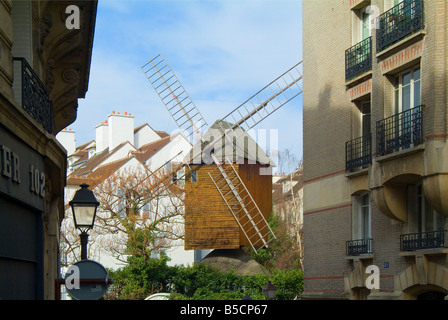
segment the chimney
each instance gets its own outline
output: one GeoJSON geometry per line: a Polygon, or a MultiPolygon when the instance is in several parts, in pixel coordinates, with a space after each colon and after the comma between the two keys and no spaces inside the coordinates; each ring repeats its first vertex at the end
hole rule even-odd
{"type": "Polygon", "coordinates": [[[59,132],[56,136],[57,139],[67,151],[67,156],[69,156],[75,152],[76,148],[75,135],[75,131],[69,130],[68,131],[66,127],[65,129],[59,132]]]}
{"type": "Polygon", "coordinates": [[[113,111],[108,117],[108,124],[109,128],[108,132],[109,144],[109,150],[113,149],[121,143],[128,141],[134,146],[134,117],[129,113],[125,112],[124,114],[116,113],[113,111]]]}
{"type": "Polygon", "coordinates": [[[104,149],[108,148],[109,142],[109,138],[108,133],[109,135],[109,129],[108,125],[107,120],[100,124],[95,127],[96,139],[95,137],[96,147],[96,153],[101,153],[104,149]]]}

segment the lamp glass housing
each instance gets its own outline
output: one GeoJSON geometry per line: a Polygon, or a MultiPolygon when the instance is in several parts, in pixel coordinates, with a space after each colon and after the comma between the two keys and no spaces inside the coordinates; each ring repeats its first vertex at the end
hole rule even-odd
{"type": "Polygon", "coordinates": [[[93,226],[96,214],[97,208],[100,204],[95,197],[93,192],[87,188],[90,186],[84,183],[80,185],[81,188],[77,190],[73,198],[69,203],[72,209],[75,224],[75,228],[87,230],[93,228],[93,226]]]}
{"type": "Polygon", "coordinates": [[[263,291],[266,299],[269,300],[271,300],[275,298],[276,297],[276,293],[277,289],[271,282],[272,281],[268,281],[268,283],[263,287],[263,291]]]}
{"type": "Polygon", "coordinates": [[[73,203],[71,204],[74,217],[75,225],[76,228],[86,228],[90,229],[93,228],[96,212],[97,206],[93,204],[75,204],[73,203]]]}

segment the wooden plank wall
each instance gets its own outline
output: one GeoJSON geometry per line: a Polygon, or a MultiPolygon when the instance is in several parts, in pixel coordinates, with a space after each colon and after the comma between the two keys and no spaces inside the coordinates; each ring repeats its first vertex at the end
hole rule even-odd
{"type": "MultiPolygon", "coordinates": [[[[238,225],[226,204],[210,178],[208,173],[215,169],[216,165],[203,165],[196,171],[197,178],[197,182],[191,182],[191,179],[186,178],[185,191],[185,250],[202,249],[233,249],[245,245],[250,245],[246,237],[238,225]]],[[[259,175],[259,169],[263,166],[258,164],[234,164],[235,171],[238,171],[241,178],[266,219],[267,221],[272,211],[272,175],[259,175]]],[[[251,231],[250,236],[254,234],[255,231],[251,231]]],[[[197,166],[192,166],[192,168],[197,168],[197,166]]]]}
{"type": "MultiPolygon", "coordinates": [[[[269,218],[272,210],[272,174],[268,175],[260,175],[260,168],[268,166],[257,163],[255,164],[239,164],[239,174],[241,179],[252,196],[253,199],[262,213],[267,222],[269,218]]],[[[243,232],[240,230],[240,245],[245,246],[249,246],[250,244],[243,232]]],[[[253,228],[248,234],[248,236],[253,238],[253,242],[259,240],[258,236],[253,237],[255,235],[255,231],[253,228]]],[[[257,217],[254,222],[259,229],[262,224],[258,224],[262,217],[257,217]]],[[[243,224],[247,222],[243,220],[240,222],[243,224]]],[[[265,228],[261,232],[266,233],[265,228]]],[[[249,205],[248,210],[252,209],[249,205]]],[[[266,242],[269,239],[265,239],[266,242]]]]}
{"type": "MultiPolygon", "coordinates": [[[[191,179],[186,179],[185,190],[185,250],[202,249],[232,249],[239,248],[239,227],[215,186],[208,173],[215,169],[216,165],[203,165],[196,171],[197,178],[197,182],[191,182],[191,179]]],[[[198,166],[192,166],[193,169],[198,166]]]]}

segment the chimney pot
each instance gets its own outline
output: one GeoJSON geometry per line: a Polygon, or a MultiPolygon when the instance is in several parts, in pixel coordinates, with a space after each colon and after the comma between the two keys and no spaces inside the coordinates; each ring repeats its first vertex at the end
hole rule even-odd
{"type": "MultiPolygon", "coordinates": [[[[110,150],[114,149],[117,146],[121,143],[128,141],[134,146],[134,118],[130,116],[122,117],[119,112],[116,113],[109,116],[108,121],[108,137],[109,141],[108,145],[110,150]]],[[[127,111],[126,113],[122,113],[127,116],[127,111]]]]}

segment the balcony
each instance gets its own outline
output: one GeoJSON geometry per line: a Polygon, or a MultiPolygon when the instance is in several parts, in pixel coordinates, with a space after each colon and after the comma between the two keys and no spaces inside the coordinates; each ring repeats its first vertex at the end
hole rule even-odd
{"type": "Polygon", "coordinates": [[[423,130],[422,126],[423,122],[423,105],[421,105],[394,115],[376,122],[376,128],[377,155],[382,155],[402,149],[406,149],[423,142],[423,130]]]}
{"type": "Polygon", "coordinates": [[[367,71],[371,70],[372,64],[372,53],[371,42],[372,44],[371,36],[358,43],[345,51],[345,77],[346,81],[347,81],[367,71]]]}
{"type": "Polygon", "coordinates": [[[384,13],[378,17],[379,29],[378,27],[376,35],[377,47],[377,52],[379,52],[398,42],[417,31],[423,29],[423,0],[405,0],[384,13]]]}
{"type": "Polygon", "coordinates": [[[53,109],[52,102],[49,97],[49,93],[46,87],[28,63],[25,58],[14,58],[14,84],[13,84],[15,100],[34,120],[43,125],[44,129],[51,134],[53,133],[53,109]]]}
{"type": "Polygon", "coordinates": [[[373,253],[373,239],[369,238],[364,239],[352,240],[346,241],[346,252],[347,256],[355,256],[365,254],[369,254],[373,253]]]}
{"type": "Polygon", "coordinates": [[[346,151],[346,171],[350,171],[356,168],[363,167],[371,164],[372,160],[371,151],[371,134],[364,136],[346,142],[345,153],[346,151]]]}
{"type": "Polygon", "coordinates": [[[445,242],[446,229],[441,231],[424,232],[418,233],[408,234],[404,234],[400,236],[400,241],[401,251],[412,251],[424,249],[446,248],[446,240],[445,242]]]}

